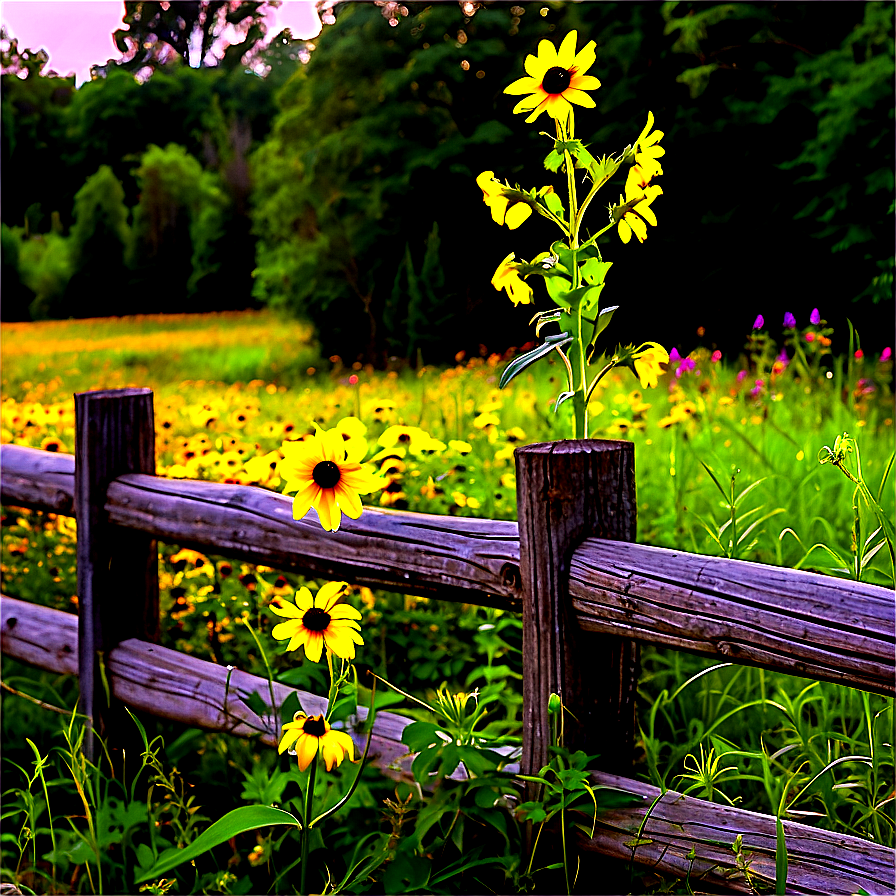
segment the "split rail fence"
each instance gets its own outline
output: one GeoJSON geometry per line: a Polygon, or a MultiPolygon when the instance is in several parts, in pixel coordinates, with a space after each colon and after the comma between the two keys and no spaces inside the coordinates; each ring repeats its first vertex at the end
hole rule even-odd
{"type": "MultiPolygon", "coordinates": [[[[267,680],[159,646],[158,539],[281,569],[406,593],[517,611],[523,617],[524,715],[522,771],[532,773],[548,761],[548,695],[558,692],[579,718],[566,729],[567,745],[601,755],[591,783],[621,787],[642,797],[640,805],[600,812],[594,838],[580,838],[580,848],[735,892],[756,892],[736,867],[732,844],[740,833],[754,883],[775,881],[775,817],[661,791],[631,777],[638,644],[650,643],[893,696],[894,690],[895,601],[888,589],[804,572],[635,544],[634,452],[632,443],[592,440],[527,446],[516,450],[519,523],[370,509],[332,534],[322,530],[313,515],[295,522],[290,498],[256,487],[159,478],[155,474],[152,393],[144,388],[77,394],[75,456],[6,445],[0,450],[2,503],[76,517],[79,616],[3,596],[0,600],[0,646],[5,654],[49,671],[79,675],[81,707],[100,736],[115,738],[124,705],[183,723],[277,744],[280,716],[257,717],[242,699],[254,692],[269,694],[267,680]],[[105,674],[113,697],[107,702],[100,683],[105,674]]],[[[894,851],[875,843],[785,820],[783,824],[789,861],[787,893],[893,894],[894,851]]],[[[377,713],[370,752],[382,768],[396,767],[407,751],[399,738],[409,720],[390,712],[377,713]]],[[[322,711],[325,699],[300,692],[306,712],[322,711]]],[[[293,690],[275,683],[278,704],[293,690]]]]}

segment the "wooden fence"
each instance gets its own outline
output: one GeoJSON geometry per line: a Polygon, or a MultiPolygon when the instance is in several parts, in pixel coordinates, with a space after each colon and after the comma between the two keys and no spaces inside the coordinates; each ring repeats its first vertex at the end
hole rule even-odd
{"type": "MultiPolygon", "coordinates": [[[[620,786],[643,797],[640,805],[601,813],[594,839],[580,839],[581,848],[736,892],[755,892],[736,866],[732,845],[740,833],[754,882],[774,882],[776,831],[774,817],[690,798],[630,779],[638,644],[647,642],[893,696],[896,634],[893,594],[886,589],[810,573],[635,545],[634,456],[632,443],[591,440],[528,446],[516,450],[519,524],[371,509],[333,534],[322,531],[314,516],[294,522],[291,498],[253,487],[155,477],[152,396],[148,389],[76,394],[76,449],[74,457],[9,445],[0,448],[2,503],[77,517],[79,616],[0,597],[0,646],[5,654],[54,672],[80,675],[81,705],[100,734],[114,739],[123,705],[192,725],[277,743],[280,718],[256,716],[242,698],[269,694],[267,680],[158,646],[157,539],[288,570],[390,590],[517,611],[523,613],[524,719],[522,770],[532,772],[546,762],[549,739],[547,695],[560,692],[580,721],[566,732],[569,745],[600,754],[601,769],[591,772],[593,783],[620,786]],[[111,707],[99,688],[102,673],[111,685],[111,707]]],[[[784,820],[789,860],[787,893],[894,893],[894,852],[880,845],[784,820]]],[[[407,718],[381,711],[376,717],[371,752],[382,767],[398,764],[407,752],[400,740],[407,718]]],[[[323,697],[299,693],[307,712],[324,708],[323,697]]],[[[278,705],[292,689],[274,685],[278,705]]]]}

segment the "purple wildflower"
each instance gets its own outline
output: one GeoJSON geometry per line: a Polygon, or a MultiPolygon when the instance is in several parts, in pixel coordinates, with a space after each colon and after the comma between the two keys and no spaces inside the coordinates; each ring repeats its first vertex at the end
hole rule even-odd
{"type": "Polygon", "coordinates": [[[752,329],[754,330],[761,329],[764,325],[764,318],[762,314],[758,314],[756,318],[753,325],[752,329]]]}
{"type": "Polygon", "coordinates": [[[736,379],[738,384],[742,382],[747,375],[747,370],[742,370],[738,372],[736,379]]]}
{"type": "Polygon", "coordinates": [[[821,320],[820,314],[818,308],[814,308],[810,316],[810,323],[813,325],[818,325],[821,320]]]}
{"type": "Polygon", "coordinates": [[[796,328],[796,320],[793,314],[789,311],[785,313],[783,324],[784,328],[796,328]]]}

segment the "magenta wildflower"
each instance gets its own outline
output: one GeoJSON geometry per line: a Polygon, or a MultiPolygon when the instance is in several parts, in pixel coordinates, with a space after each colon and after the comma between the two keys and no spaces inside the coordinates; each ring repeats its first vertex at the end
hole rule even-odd
{"type": "Polygon", "coordinates": [[[793,314],[789,311],[785,313],[783,324],[783,328],[796,328],[796,320],[793,314]]]}
{"type": "Polygon", "coordinates": [[[806,341],[812,343],[815,339],[815,333],[811,332],[807,332],[805,336],[806,341]]]}
{"type": "Polygon", "coordinates": [[[721,360],[722,356],[721,351],[717,350],[712,353],[711,359],[711,363],[717,363],[721,360]]]}
{"type": "Polygon", "coordinates": [[[761,379],[756,379],[754,387],[750,391],[750,395],[755,398],[761,391],[765,382],[761,379]]]}
{"type": "Polygon", "coordinates": [[[859,349],[857,349],[854,353],[854,357],[858,360],[859,360],[863,359],[864,355],[864,354],[863,350],[859,349]]]}
{"type": "Polygon", "coordinates": [[[821,320],[820,314],[818,308],[814,308],[810,316],[810,323],[813,325],[818,325],[821,320]]]}
{"type": "Polygon", "coordinates": [[[681,357],[676,347],[673,347],[671,350],[669,355],[670,363],[673,362],[680,361],[681,357]]]}
{"type": "Polygon", "coordinates": [[[682,359],[680,364],[675,372],[676,378],[680,378],[682,374],[687,371],[695,369],[695,363],[693,359],[687,357],[682,359]]]}
{"type": "Polygon", "coordinates": [[[892,354],[890,347],[885,347],[880,356],[880,361],[882,362],[886,361],[890,359],[892,354]]]}
{"type": "Polygon", "coordinates": [[[738,384],[742,382],[747,375],[747,370],[742,370],[738,372],[736,379],[738,384]]]}
{"type": "Polygon", "coordinates": [[[762,314],[758,314],[756,318],[753,325],[752,329],[754,330],[761,329],[764,325],[764,318],[762,314]]]}

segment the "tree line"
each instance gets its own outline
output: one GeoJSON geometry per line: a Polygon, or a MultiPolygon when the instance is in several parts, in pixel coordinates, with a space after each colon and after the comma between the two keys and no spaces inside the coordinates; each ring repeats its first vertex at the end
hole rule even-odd
{"type": "Polygon", "coordinates": [[[650,109],[665,135],[664,194],[656,205],[658,224],[645,243],[622,246],[612,231],[600,239],[606,259],[615,261],[605,296],[621,306],[613,325],[620,339],[632,330],[667,343],[692,347],[698,325],[716,345],[740,340],[757,312],[805,315],[821,304],[829,321],[848,316],[869,332],[892,315],[893,112],[893,6],[881,2],[812,4],[594,3],[340,3],[312,47],[284,32],[265,46],[260,3],[126,3],[125,28],[115,34],[123,58],[100,67],[82,87],[46,72],[46,54],[2,43],[3,318],[18,319],[179,310],[212,310],[268,305],[315,322],[324,352],[379,362],[392,355],[438,361],[459,351],[498,350],[530,340],[527,308],[515,309],[488,284],[497,264],[511,249],[528,258],[542,247],[541,223],[533,220],[512,233],[493,224],[474,179],[483,169],[525,184],[537,179],[552,143],[512,113],[513,99],[502,93],[543,38],[556,42],[572,28],[597,43],[598,107],[577,116],[577,133],[596,155],[620,150],[638,134],[650,109]],[[230,24],[245,40],[227,46],[223,24],[230,24]]]}

